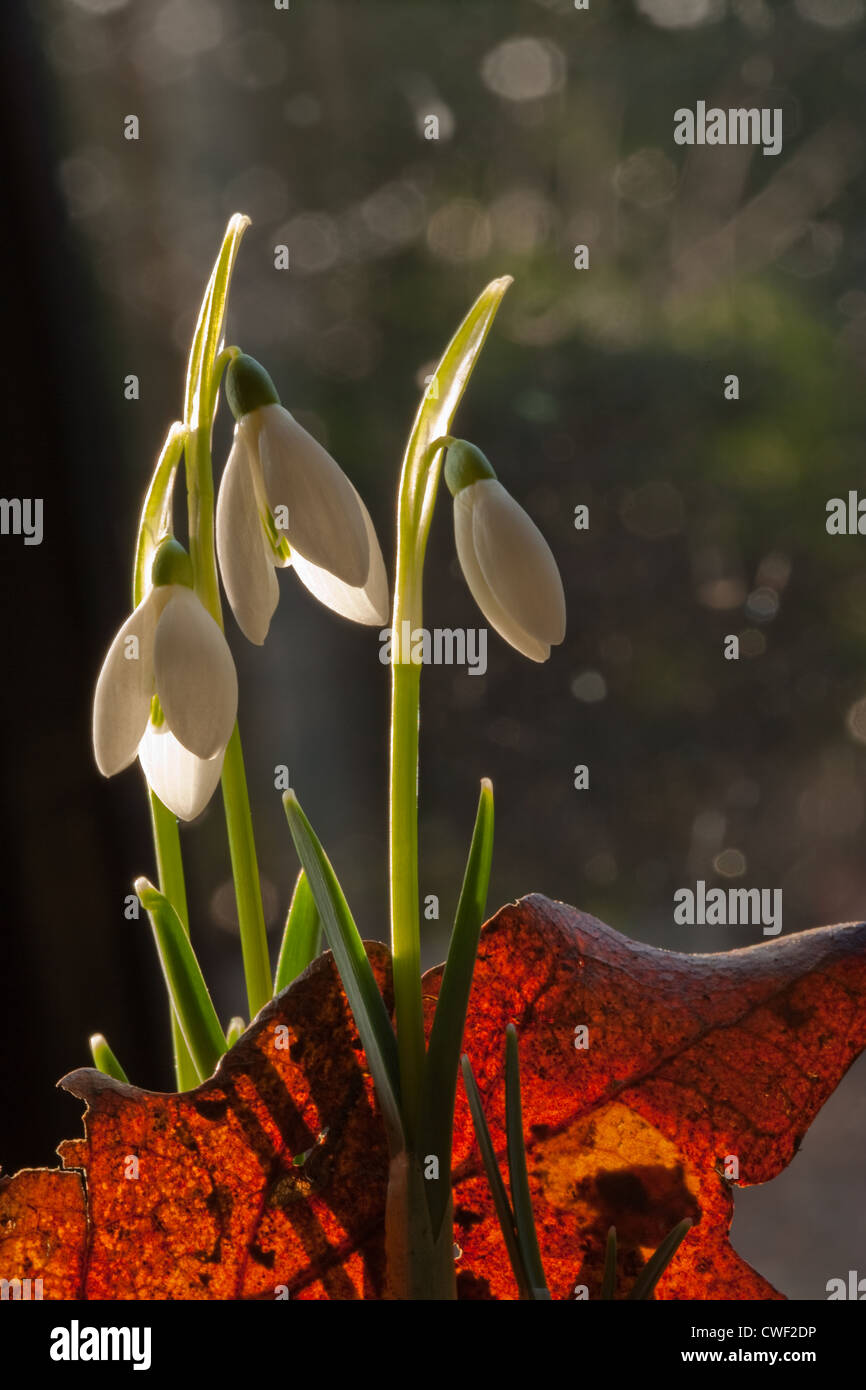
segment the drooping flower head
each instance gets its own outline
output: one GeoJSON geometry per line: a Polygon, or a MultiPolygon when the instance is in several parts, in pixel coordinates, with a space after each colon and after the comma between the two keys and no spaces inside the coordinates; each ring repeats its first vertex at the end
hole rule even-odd
{"type": "Polygon", "coordinates": [[[97,682],[93,711],[93,744],[98,767],[105,777],[115,775],[139,758],[148,782],[164,804],[181,819],[191,820],[201,813],[219,782],[225,749],[233,730],[237,710],[238,688],[234,663],[222,631],[191,588],[192,572],[188,555],[176,541],[167,538],[158,547],[152,569],[153,587],[116,634],[109,648],[97,682]]]}
{"type": "Polygon", "coordinates": [[[226,396],[236,420],[234,440],[221,482],[216,513],[216,541],[221,575],[231,607],[244,634],[257,645],[264,642],[279,595],[275,568],[292,565],[302,583],[323,603],[356,622],[380,625],[388,619],[388,584],[383,558],[369,513],[353,485],[325,449],[282,406],[270,376],[255,360],[241,353],[230,362],[226,374],[226,396]]]}
{"type": "Polygon", "coordinates": [[[471,593],[490,625],[517,650],[538,663],[548,659],[551,647],[564,641],[566,621],[565,600],[560,574],[550,547],[531,518],[503,487],[487,459],[475,445],[458,439],[448,445],[443,475],[454,500],[455,540],[459,561],[471,593]]]}

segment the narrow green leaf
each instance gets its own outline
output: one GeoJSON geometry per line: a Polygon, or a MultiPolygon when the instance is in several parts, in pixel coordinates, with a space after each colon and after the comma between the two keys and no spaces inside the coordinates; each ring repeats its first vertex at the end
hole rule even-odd
{"type": "Polygon", "coordinates": [[[519,1244],[529,1279],[531,1297],[536,1300],[550,1299],[539,1249],[530,1195],[523,1130],[520,1085],[518,1040],[516,1028],[510,1023],[506,1030],[506,1129],[511,1193],[519,1244]]]}
{"type": "Polygon", "coordinates": [[[172,1004],[200,1080],[210,1077],[226,1048],[226,1040],[190,941],[172,905],[146,878],[142,877],[135,881],[136,893],[149,915],[164,976],[172,1004]]]}
{"type": "Polygon", "coordinates": [[[530,1298],[530,1283],[518,1241],[514,1216],[507,1194],[483,1109],[481,1099],[468,1056],[464,1054],[461,1059],[463,1078],[481,1156],[509,1259],[518,1287],[520,1298],[525,1300],[530,1298]]]}
{"type": "Polygon", "coordinates": [[[105,1036],[100,1033],[90,1036],[89,1043],[95,1065],[99,1071],[117,1080],[128,1084],[128,1078],[123,1068],[110,1047],[105,1036]]]}
{"type": "Polygon", "coordinates": [[[274,981],[274,995],[292,983],[321,952],[321,922],[306,874],[302,869],[297,879],[284,930],[274,981]]]}
{"type": "Polygon", "coordinates": [[[376,1089],[392,1154],[405,1147],[399,1097],[400,1093],[396,1038],[380,991],[360,936],[332,866],[291,789],[284,794],[283,803],[292,837],[302,865],[359,1032],[376,1089]]]}
{"type": "Polygon", "coordinates": [[[187,431],[185,425],[175,422],[169,430],[158,458],[142,509],[136,545],[133,581],[133,607],[137,607],[144,597],[149,587],[150,564],[159,542],[172,533],[172,513],[174,485],[187,431]]]}
{"type": "Polygon", "coordinates": [[[246,1030],[246,1025],[244,1019],[239,1016],[235,1016],[230,1020],[226,1030],[226,1046],[229,1049],[235,1045],[246,1030]]]}
{"type": "MultiPolygon", "coordinates": [[[[485,913],[493,849],[494,811],[492,783],[483,778],[470,849],[427,1052],[420,1126],[421,1137],[420,1152],[438,1154],[441,1174],[450,1176],[454,1107],[461,1046],[481,928],[485,913]]],[[[429,1206],[433,1231],[437,1236],[447,1206],[451,1177],[447,1183],[430,1184],[429,1206]]]]}
{"type": "Polygon", "coordinates": [[[233,267],[244,231],[251,224],[248,217],[235,213],[228,223],[222,244],[204,294],[192,342],[187,372],[184,407],[184,421],[193,429],[197,429],[203,418],[211,412],[211,391],[214,363],[222,342],[224,314],[233,267]]]}
{"type": "Polygon", "coordinates": [[[679,1246],[693,1224],[691,1220],[687,1218],[676,1225],[663,1240],[641,1272],[627,1297],[630,1300],[648,1300],[652,1298],[656,1285],[673,1258],[679,1246]]]}
{"type": "Polygon", "coordinates": [[[606,1244],[604,1267],[601,1294],[601,1299],[610,1300],[614,1299],[616,1284],[617,1260],[617,1240],[615,1227],[611,1226],[608,1232],[606,1244]]]}
{"type": "MultiPolygon", "coordinates": [[[[188,909],[178,823],[177,819],[149,787],[148,794],[160,889],[175,907],[185,931],[189,934],[188,909]]],[[[191,1058],[177,1018],[172,1007],[171,1014],[171,1029],[177,1091],[187,1091],[198,1085],[199,1077],[191,1058]]]]}

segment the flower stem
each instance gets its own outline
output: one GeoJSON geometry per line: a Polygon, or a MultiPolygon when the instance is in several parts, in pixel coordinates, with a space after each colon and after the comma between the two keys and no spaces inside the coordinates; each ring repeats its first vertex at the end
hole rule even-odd
{"type": "MultiPolygon", "coordinates": [[[[237,722],[224,755],[222,785],[226,822],[236,899],[250,1017],[254,1017],[272,995],[270,965],[258,867],[246,776],[237,722]]],[[[216,402],[218,376],[216,368],[204,418],[187,439],[187,475],[190,549],[196,593],[221,628],[222,618],[215,554],[213,469],[210,444],[213,408],[216,402]]],[[[216,363],[221,368],[229,358],[224,352],[216,363]]]]}
{"type": "MultiPolygon", "coordinates": [[[[171,903],[188,936],[189,922],[185,882],[177,820],[151,789],[149,795],[153,836],[156,855],[160,891],[171,903]]],[[[190,1090],[199,1084],[199,1078],[174,1010],[172,1006],[171,1025],[176,1082],[179,1091],[190,1090]]]]}
{"type": "MultiPolygon", "coordinates": [[[[236,216],[231,220],[204,299],[190,357],[185,404],[186,442],[186,468],[190,551],[196,593],[219,626],[223,627],[215,551],[213,473],[211,439],[221,375],[237,348],[221,349],[224,313],[234,260],[247,220],[236,216]]],[[[222,787],[249,1006],[251,1019],[272,996],[272,982],[259,874],[239,729],[236,723],[224,756],[222,787]]]]}
{"type": "Polygon", "coordinates": [[[416,1135],[425,1057],[421,984],[417,800],[419,733],[420,665],[392,662],[392,700],[390,766],[390,892],[394,994],[405,1132],[410,1149],[416,1135]]]}
{"type": "Polygon", "coordinates": [[[250,1017],[251,1020],[272,996],[273,987],[254,836],[239,729],[236,723],[225,754],[222,776],[222,785],[227,831],[235,889],[250,1017]]]}
{"type": "Polygon", "coordinates": [[[386,1199],[385,1235],[386,1257],[386,1300],[413,1301],[454,1301],[457,1295],[453,1246],[452,1201],[448,1199],[448,1219],[444,1220],[436,1237],[432,1232],[422,1165],[415,1155],[402,1151],[391,1158],[386,1199]]]}
{"type": "MultiPolygon", "coordinates": [[[[445,350],[434,375],[436,391],[426,391],[414,420],[402,465],[398,495],[398,531],[392,631],[392,654],[389,813],[391,944],[401,1094],[408,1165],[414,1163],[426,1060],[420,963],[420,922],[418,872],[418,767],[421,664],[399,660],[404,621],[412,632],[422,625],[423,568],[427,542],[441,472],[443,451],[451,441],[450,425],[510,277],[493,281],[476,301],[445,350]]],[[[425,1261],[414,1239],[408,1245],[410,1265],[425,1261]]],[[[407,1209],[414,1212],[416,1192],[407,1209]]],[[[418,1190],[423,1202],[423,1182],[418,1190]]]]}

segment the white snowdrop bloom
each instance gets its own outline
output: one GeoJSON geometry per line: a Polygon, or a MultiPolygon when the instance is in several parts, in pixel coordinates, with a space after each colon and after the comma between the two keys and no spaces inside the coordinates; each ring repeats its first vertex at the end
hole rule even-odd
{"type": "Polygon", "coordinates": [[[216,514],[216,543],[221,575],[228,599],[242,632],[254,643],[263,644],[280,595],[274,568],[292,565],[302,583],[324,604],[354,621],[381,626],[388,619],[389,597],[385,566],[371,518],[356,489],[325,449],[281,405],[270,377],[255,360],[241,354],[228,365],[225,392],[237,422],[234,439],[220,485],[216,514]]]}
{"type": "MultiPolygon", "coordinates": [[[[238,690],[234,663],[222,631],[186,582],[158,582],[159,556],[154,566],[155,585],[119,630],[109,648],[97,682],[93,711],[93,742],[97,765],[105,777],[115,775],[139,757],[151,788],[174,814],[184,820],[194,819],[205,808],[220,778],[224,753],[235,724],[238,690]]],[[[162,571],[178,573],[178,551],[188,566],[188,558],[174,540],[159,548],[172,547],[162,571]]]]}
{"type": "Polygon", "coordinates": [[[466,441],[454,441],[447,449],[444,477],[454,499],[455,540],[459,561],[471,593],[488,622],[505,640],[530,659],[541,662],[549,658],[551,646],[563,642],[566,626],[565,598],[560,574],[551,549],[531,518],[503,487],[482,452],[466,441]]]}

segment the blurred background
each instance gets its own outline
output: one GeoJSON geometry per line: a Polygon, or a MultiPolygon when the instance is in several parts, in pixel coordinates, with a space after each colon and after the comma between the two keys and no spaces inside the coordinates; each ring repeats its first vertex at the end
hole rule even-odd
{"type": "MultiPolygon", "coordinates": [[[[80,1131],[80,1103],[53,1088],[58,1076],[89,1061],[88,1034],[102,1029],[138,1085],[173,1089],[165,1002],[147,925],[122,915],[133,878],[154,871],[143,781],[137,767],[106,783],[92,763],[89,704],[103,653],[129,609],[132,550],[143,491],[167,427],[180,411],[186,353],[200,297],[229,214],[250,214],[231,297],[227,338],[263,361],[295,416],[333,452],[365,497],[390,560],[399,459],[425,376],[473,298],[494,275],[515,277],[457,420],[545,532],[562,569],[570,609],[567,641],[539,668],[490,635],[487,676],[431,667],[422,681],[421,893],[439,895],[442,920],[425,924],[426,965],[442,959],[482,775],[496,785],[497,835],[490,908],[534,890],[572,903],[631,936],[680,951],[725,950],[761,939],[760,929],[674,926],[673,891],[694,884],[783,888],[785,932],[864,917],[866,894],[866,541],[825,534],[826,502],[866,483],[866,271],[863,90],[866,77],[865,0],[592,0],[587,12],[564,0],[272,5],[268,0],[34,0],[0,10],[2,64],[4,496],[45,498],[44,544],[0,539],[3,920],[0,1156],[5,1170],[52,1162],[55,1143],[80,1131]],[[784,150],[674,145],[673,111],[696,104],[782,108],[784,150]],[[739,634],[740,661],[722,659],[725,635],[739,634]],[[572,788],[577,763],[590,765],[590,790],[572,788]],[[290,247],[290,271],[274,269],[275,245],[290,247]],[[124,377],[139,376],[140,399],[124,400],[124,377]],[[590,269],[574,269],[575,245],[589,246],[590,269]],[[728,374],[739,376],[740,400],[723,398],[728,374]],[[589,507],[589,530],[574,529],[574,507],[589,507]],[[139,117],[140,139],[123,139],[128,114],[139,117]]],[[[240,715],[274,955],[297,867],[273,779],[284,763],[368,937],[386,937],[386,678],[375,629],[354,628],[320,607],[286,570],[268,644],[253,649],[226,616],[241,681],[240,715]]],[[[788,1295],[809,1299],[866,1258],[866,1070],[861,1062],[828,1104],[788,1171],[768,1187],[738,1193],[734,1244],[788,1295]]],[[[195,942],[223,1017],[246,1007],[220,798],[184,836],[195,942]]],[[[433,628],[482,624],[455,562],[449,499],[443,489],[428,556],[425,622],[433,628]]],[[[218,472],[231,439],[224,406],[214,436],[218,472]]]]}

